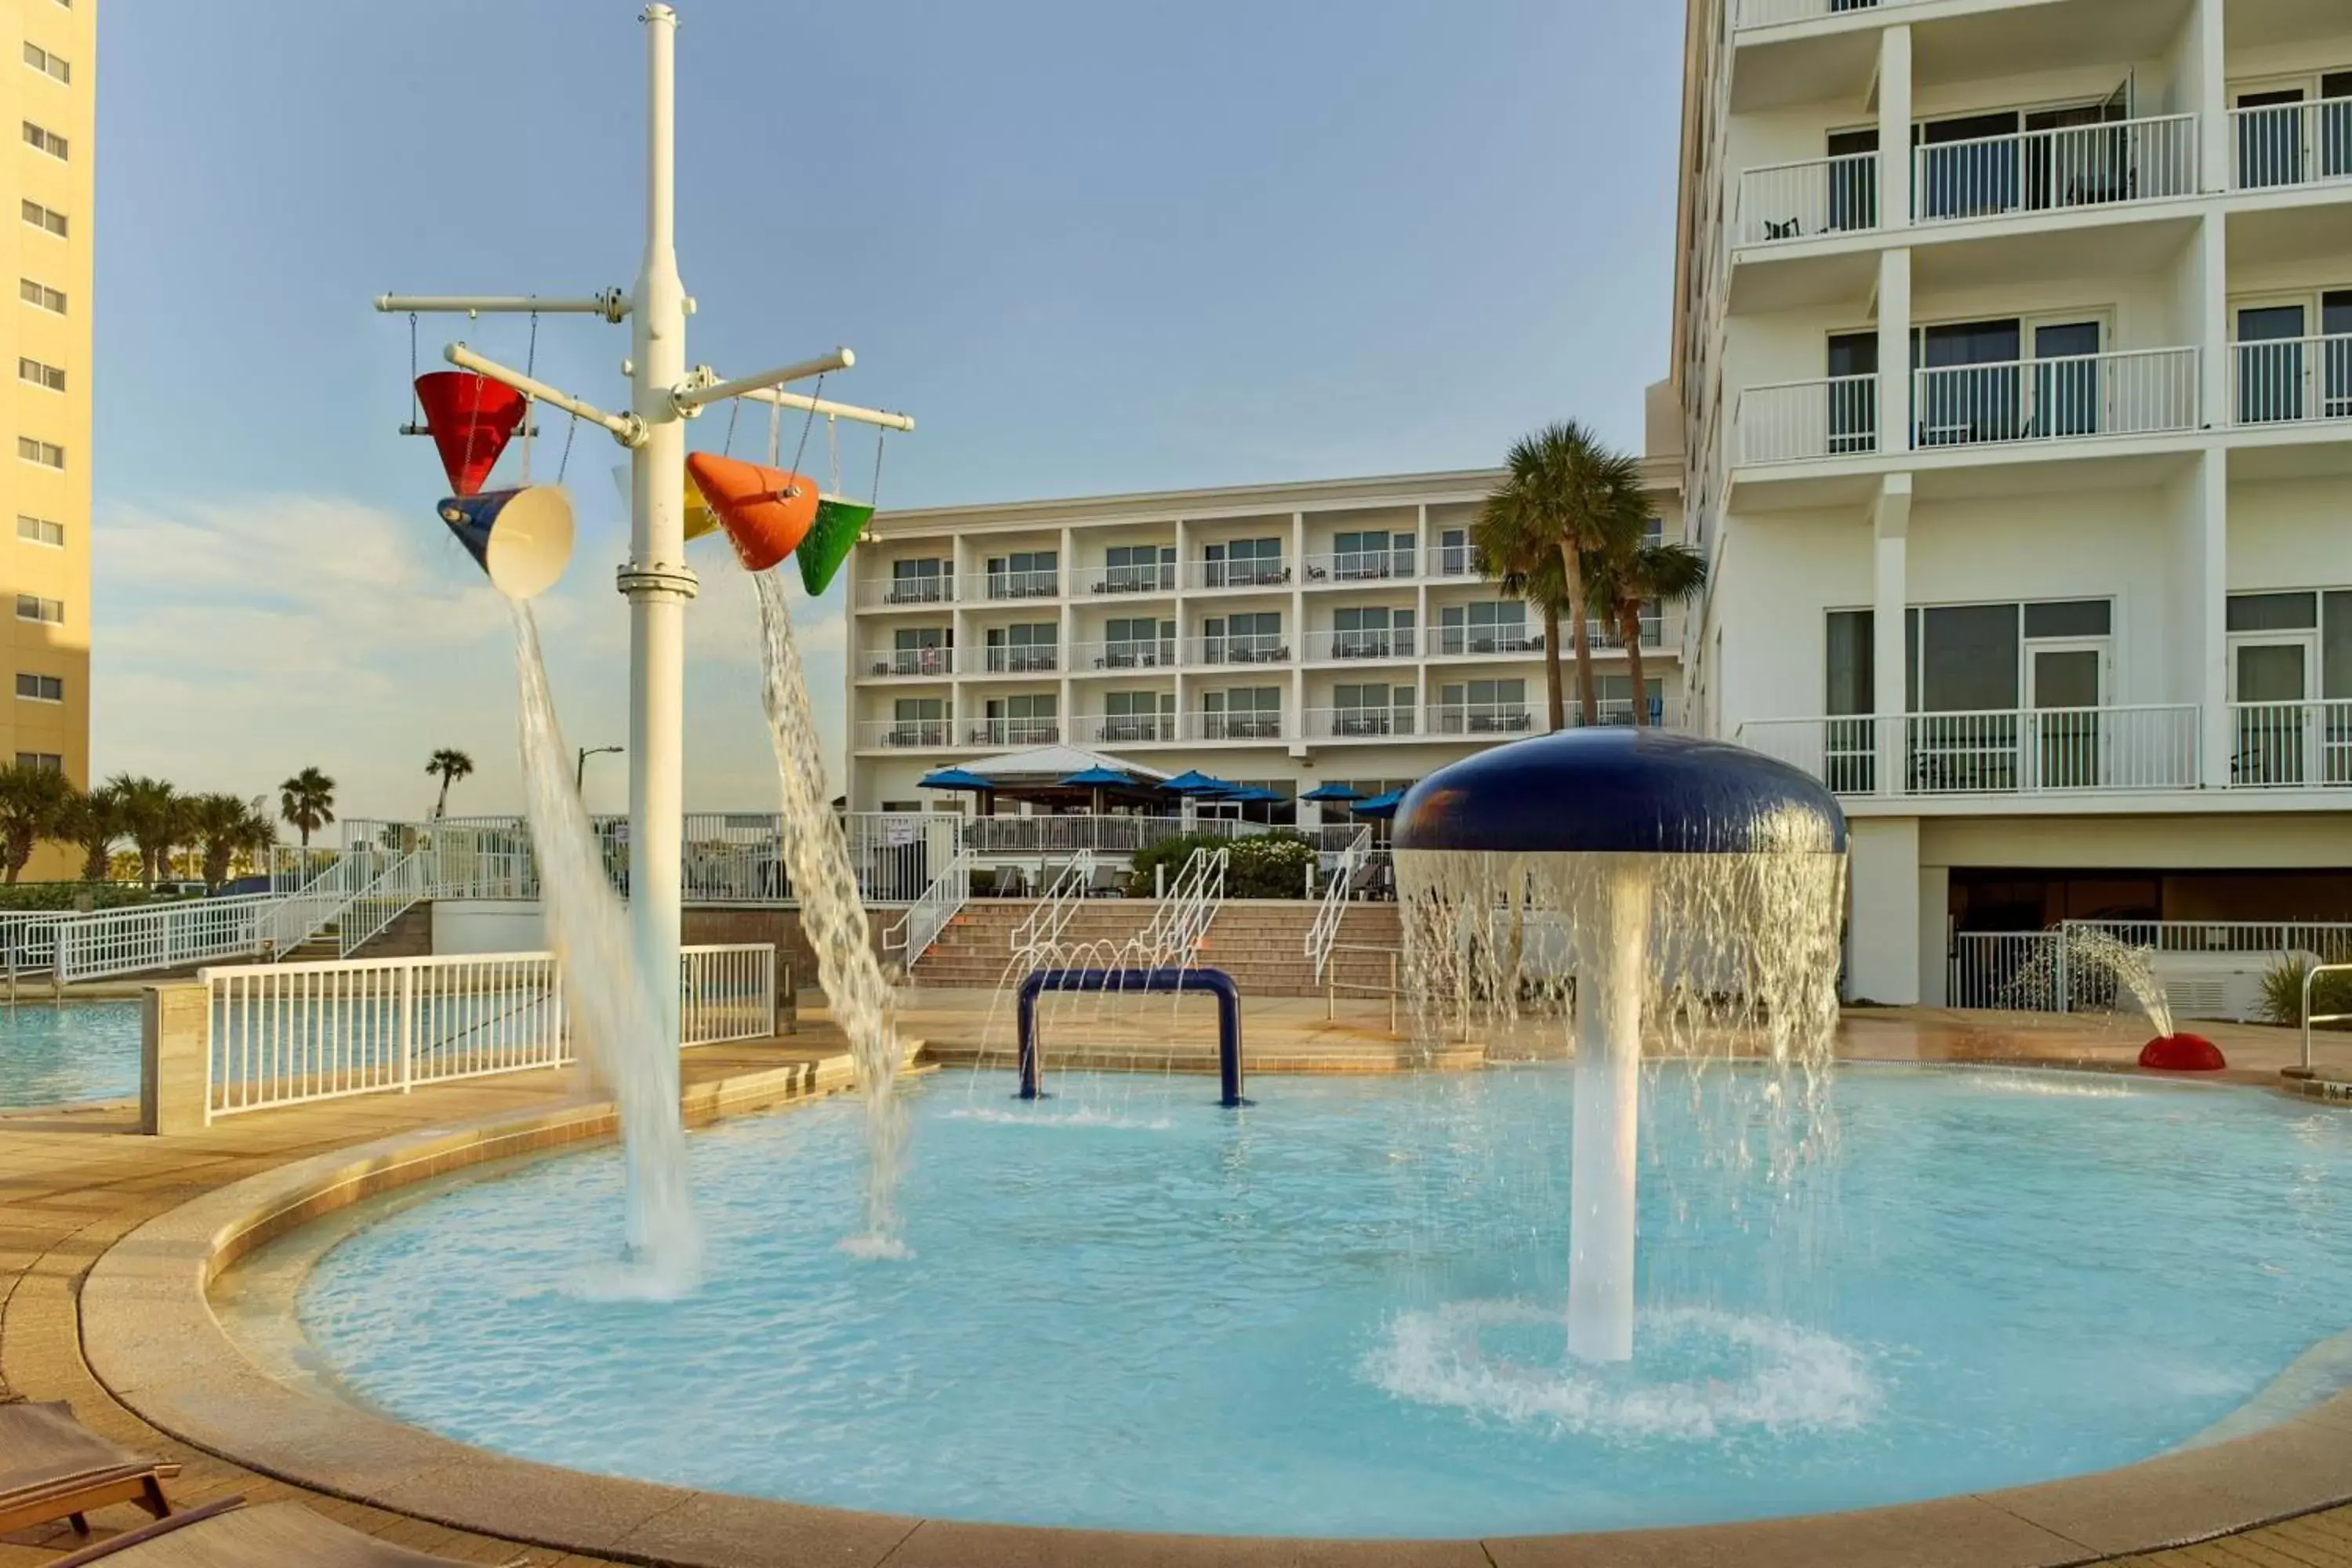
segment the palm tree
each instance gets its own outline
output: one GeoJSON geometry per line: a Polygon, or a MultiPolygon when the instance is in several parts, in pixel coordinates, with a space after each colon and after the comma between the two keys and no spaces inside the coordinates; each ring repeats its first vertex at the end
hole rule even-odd
{"type": "Polygon", "coordinates": [[[1560,563],[1550,535],[1536,523],[1534,513],[1515,497],[1500,490],[1487,500],[1473,528],[1473,547],[1483,570],[1496,574],[1501,592],[1536,606],[1543,620],[1548,726],[1554,732],[1564,727],[1564,711],[1560,628],[1568,605],[1560,563]]]}
{"type": "Polygon", "coordinates": [[[203,879],[209,889],[215,889],[227,879],[232,859],[246,845],[249,837],[248,808],[244,799],[231,794],[214,793],[190,796],[184,804],[187,831],[200,849],[203,879]]]}
{"type": "Polygon", "coordinates": [[[76,791],[60,815],[56,832],[57,840],[78,847],[84,856],[79,879],[87,883],[108,880],[112,847],[126,830],[120,794],[112,785],[102,785],[88,791],[76,791]]]}
{"type": "Polygon", "coordinates": [[[336,781],[315,766],[309,766],[281,783],[280,809],[282,819],[297,829],[302,845],[307,848],[312,833],[336,820],[332,808],[336,781]]]}
{"type": "Polygon", "coordinates": [[[23,763],[0,766],[0,863],[5,863],[6,883],[16,884],[38,841],[57,833],[61,816],[75,791],[62,773],[23,763]]]}
{"type": "Polygon", "coordinates": [[[110,779],[104,788],[115,796],[121,817],[121,833],[132,839],[140,853],[143,879],[151,887],[166,870],[173,847],[184,836],[184,798],[169,782],[146,776],[123,774],[110,779]]]}
{"type": "Polygon", "coordinates": [[[1705,558],[1683,542],[1652,542],[1643,538],[1622,549],[1595,552],[1584,561],[1585,585],[1591,615],[1616,631],[1626,649],[1633,693],[1633,723],[1638,727],[1648,722],[1648,701],[1640,631],[1643,613],[1647,605],[1686,601],[1703,590],[1708,573],[1705,558]]]}
{"type": "Polygon", "coordinates": [[[278,840],[276,822],[265,795],[255,795],[246,804],[244,822],[237,835],[236,849],[247,857],[253,871],[257,874],[269,875],[272,868],[272,854],[278,840]]]}
{"type": "Polygon", "coordinates": [[[441,783],[433,816],[437,822],[446,815],[446,795],[452,784],[469,776],[475,767],[468,754],[462,750],[445,748],[434,751],[425,770],[429,776],[438,775],[441,783]]]}
{"type": "MultiPolygon", "coordinates": [[[[1644,532],[1650,510],[1637,458],[1613,450],[1588,427],[1571,421],[1552,424],[1515,443],[1507,458],[1507,478],[1481,512],[1481,527],[1494,515],[1496,530],[1516,542],[1546,537],[1559,555],[1569,612],[1582,722],[1596,725],[1599,715],[1587,619],[1580,608],[1588,601],[1582,582],[1582,563],[1586,556],[1623,549],[1644,532]]],[[[1508,571],[1509,558],[1492,558],[1508,571]]]]}

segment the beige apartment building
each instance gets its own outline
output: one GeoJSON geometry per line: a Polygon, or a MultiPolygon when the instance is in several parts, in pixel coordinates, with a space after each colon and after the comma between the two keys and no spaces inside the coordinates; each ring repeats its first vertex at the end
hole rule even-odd
{"type": "MultiPolygon", "coordinates": [[[[91,327],[96,0],[5,0],[5,53],[19,64],[1,74],[8,121],[19,127],[4,159],[6,209],[20,216],[6,228],[17,297],[6,321],[7,353],[17,368],[8,408],[16,459],[7,468],[7,509],[16,519],[0,578],[0,601],[12,605],[7,647],[12,689],[0,758],[60,770],[78,784],[89,783],[91,570],[91,327]]],[[[30,874],[43,875],[55,850],[46,850],[30,874]]]]}

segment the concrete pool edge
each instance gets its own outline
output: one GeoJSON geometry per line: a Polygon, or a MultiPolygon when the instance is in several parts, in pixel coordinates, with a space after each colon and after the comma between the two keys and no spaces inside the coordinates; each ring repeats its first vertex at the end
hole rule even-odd
{"type": "MultiPolygon", "coordinates": [[[[81,1335],[88,1364],[116,1398],[156,1427],[250,1468],[322,1492],[465,1530],[562,1551],[678,1568],[818,1563],[919,1568],[930,1563],[1279,1562],[1349,1567],[1405,1562],[1511,1565],[1809,1562],[2059,1565],[2170,1547],[2250,1529],[2352,1500],[2352,1394],[2340,1394],[2265,1431],[2097,1475],[1887,1508],[1793,1519],[1596,1534],[1414,1542],[1146,1535],[929,1521],[742,1497],[575,1471],[482,1451],[272,1377],[249,1359],[213,1312],[208,1289],[219,1275],[268,1241],[364,1199],[489,1162],[530,1158],[612,1136],[609,1105],[575,1103],[406,1133],[288,1164],[219,1189],[148,1220],[100,1257],[80,1294],[81,1335]]],[[[694,1122],[810,1100],[846,1085],[846,1066],[826,1062],[715,1080],[688,1096],[694,1122]]]]}

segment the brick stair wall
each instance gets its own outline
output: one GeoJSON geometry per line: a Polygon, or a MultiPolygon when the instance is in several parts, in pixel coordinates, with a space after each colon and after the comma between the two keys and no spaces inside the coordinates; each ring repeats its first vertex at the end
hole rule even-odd
{"type": "MultiPolygon", "coordinates": [[[[1245,995],[1301,996],[1322,994],[1304,949],[1318,907],[1305,901],[1250,900],[1226,903],[1217,913],[1198,962],[1230,972],[1245,995]]],[[[957,915],[914,970],[917,984],[940,988],[989,988],[1002,983],[1013,958],[1011,934],[1037,907],[1033,900],[974,900],[957,915]]],[[[1144,900],[1094,900],[1080,905],[1062,934],[1065,944],[1096,942],[1122,942],[1140,936],[1150,924],[1158,904],[1144,900]]],[[[1393,903],[1352,903],[1343,916],[1338,942],[1342,945],[1394,949],[1402,946],[1401,923],[1393,903]]],[[[1388,985],[1389,962],[1381,952],[1334,952],[1333,966],[1343,986],[1380,989],[1388,985]]]]}

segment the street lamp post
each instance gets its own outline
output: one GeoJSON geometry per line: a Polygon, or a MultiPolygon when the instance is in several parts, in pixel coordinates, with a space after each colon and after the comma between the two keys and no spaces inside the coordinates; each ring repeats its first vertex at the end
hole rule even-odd
{"type": "MultiPolygon", "coordinates": [[[[635,287],[583,297],[381,295],[374,307],[387,312],[583,314],[632,324],[629,412],[615,415],[454,342],[444,352],[446,360],[604,428],[632,455],[631,548],[616,584],[630,605],[630,910],[639,957],[650,976],[674,975],[677,965],[681,895],[684,612],[699,584],[684,559],[685,422],[713,402],[743,395],[800,407],[812,401],[778,390],[787,383],[852,366],[856,356],[846,348],[751,376],[723,380],[706,365],[688,370],[684,335],[695,302],[683,291],[674,243],[676,12],[666,3],[645,7],[647,125],[645,248],[635,287]]],[[[902,416],[827,403],[826,416],[895,428],[912,427],[902,416]]],[[[671,1039],[677,1033],[676,986],[659,983],[671,1039]]]]}
{"type": "Polygon", "coordinates": [[[575,793],[584,792],[584,765],[587,759],[593,755],[622,752],[626,749],[618,745],[578,748],[575,770],[575,793]]]}

